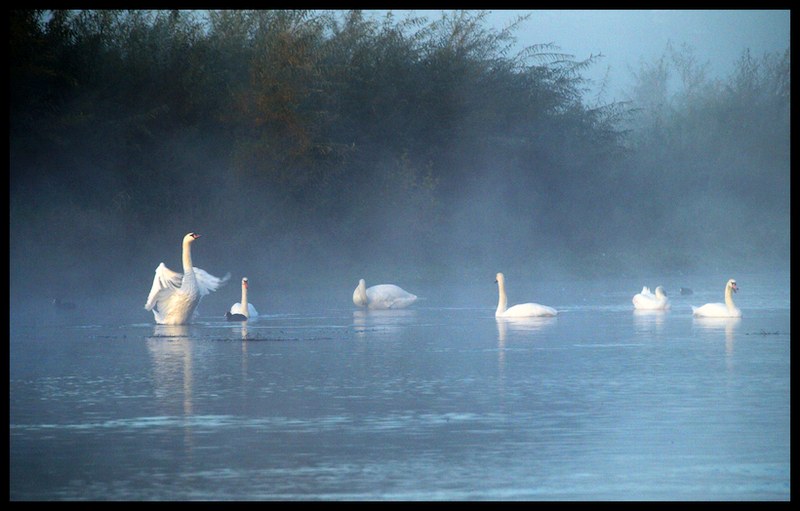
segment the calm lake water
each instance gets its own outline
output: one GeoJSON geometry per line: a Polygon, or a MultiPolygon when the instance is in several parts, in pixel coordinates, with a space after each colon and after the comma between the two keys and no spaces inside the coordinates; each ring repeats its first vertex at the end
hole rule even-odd
{"type": "Polygon", "coordinates": [[[433,290],[409,310],[365,312],[348,303],[353,289],[343,289],[340,304],[272,314],[260,307],[263,317],[244,326],[206,315],[187,327],[154,326],[151,313],[135,310],[125,319],[88,320],[78,314],[50,315],[46,321],[16,321],[10,327],[10,498],[14,500],[790,500],[790,304],[789,282],[738,276],[741,320],[694,320],[689,306],[721,300],[726,277],[693,281],[694,295],[679,296],[679,282],[563,282],[535,295],[518,283],[509,282],[509,304],[533,300],[559,309],[558,318],[511,322],[495,320],[496,288],[489,283],[484,303],[470,298],[447,301],[433,290]],[[645,285],[664,284],[674,304],[669,312],[635,314],[629,299],[645,285]]]}

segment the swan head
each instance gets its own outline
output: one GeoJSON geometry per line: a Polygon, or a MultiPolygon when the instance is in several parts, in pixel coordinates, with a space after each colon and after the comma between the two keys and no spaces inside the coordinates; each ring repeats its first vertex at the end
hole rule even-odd
{"type": "Polygon", "coordinates": [[[190,243],[201,236],[200,234],[192,232],[191,232],[187,234],[186,234],[183,240],[185,244],[186,243],[190,243]]]}
{"type": "Polygon", "coordinates": [[[504,277],[503,273],[499,272],[496,274],[496,278],[495,283],[504,283],[504,277]]]}
{"type": "Polygon", "coordinates": [[[735,279],[730,279],[727,283],[726,287],[729,288],[734,292],[738,292],[738,287],[736,282],[735,279]]]}
{"type": "Polygon", "coordinates": [[[248,288],[248,281],[247,277],[243,277],[242,280],[242,287],[244,288],[248,288]]]}

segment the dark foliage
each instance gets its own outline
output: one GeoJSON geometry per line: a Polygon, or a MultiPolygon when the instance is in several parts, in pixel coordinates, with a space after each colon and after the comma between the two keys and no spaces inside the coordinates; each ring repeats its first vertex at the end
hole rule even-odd
{"type": "Polygon", "coordinates": [[[211,233],[219,252],[205,248],[208,271],[260,272],[282,283],[313,271],[351,281],[366,272],[390,269],[490,274],[512,264],[539,273],[620,271],[634,264],[654,269],[689,270],[706,256],[752,257],[767,249],[788,258],[789,110],[789,55],[756,59],[746,52],[728,83],[707,82],[689,53],[677,53],[642,71],[630,103],[585,105],[583,72],[595,59],[577,62],[551,45],[540,45],[511,56],[515,25],[501,31],[486,27],[482,12],[454,12],[432,22],[422,18],[368,20],[361,12],[257,11],[54,11],[10,11],[10,190],[12,286],[27,287],[45,279],[36,269],[47,266],[53,293],[98,282],[134,282],[144,289],[160,257],[177,269],[179,239],[190,230],[211,233]],[[669,94],[666,80],[677,74],[683,82],[679,93],[669,94]],[[738,249],[720,250],[720,244],[738,236],[738,249]],[[241,260],[257,261],[258,269],[235,268],[241,260]],[[44,250],[43,260],[27,256],[44,250]]]}

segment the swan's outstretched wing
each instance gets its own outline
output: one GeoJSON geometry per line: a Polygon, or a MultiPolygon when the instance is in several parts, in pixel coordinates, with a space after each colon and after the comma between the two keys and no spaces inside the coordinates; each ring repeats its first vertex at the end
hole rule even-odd
{"type": "Polygon", "coordinates": [[[145,306],[145,310],[152,310],[162,296],[176,289],[180,288],[182,281],[183,275],[167,268],[162,261],[156,269],[152,287],[147,299],[145,306]]]}
{"type": "Polygon", "coordinates": [[[199,291],[201,296],[205,296],[212,292],[217,290],[220,286],[226,283],[232,274],[228,273],[222,278],[218,278],[199,268],[193,267],[194,272],[199,291]]]}

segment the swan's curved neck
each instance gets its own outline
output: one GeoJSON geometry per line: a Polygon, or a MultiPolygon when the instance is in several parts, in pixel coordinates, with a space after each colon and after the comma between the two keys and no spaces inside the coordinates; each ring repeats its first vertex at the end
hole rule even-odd
{"type": "Polygon", "coordinates": [[[247,285],[243,284],[242,287],[242,293],[241,304],[242,314],[249,317],[248,305],[247,298],[247,285]]]}
{"type": "Polygon", "coordinates": [[[182,255],[182,260],[184,273],[190,273],[192,270],[192,263],[190,247],[190,240],[183,240],[182,255]]]}
{"type": "Polygon", "coordinates": [[[356,291],[357,297],[361,305],[368,305],[368,300],[366,292],[366,285],[364,280],[360,280],[356,291]]]}
{"type": "Polygon", "coordinates": [[[497,282],[499,295],[498,306],[495,314],[503,314],[507,309],[507,297],[504,283],[501,279],[497,282]]]}
{"type": "Polygon", "coordinates": [[[733,289],[731,286],[727,286],[725,292],[725,302],[726,306],[729,310],[733,310],[737,308],[736,307],[733,300],[733,289]]]}

